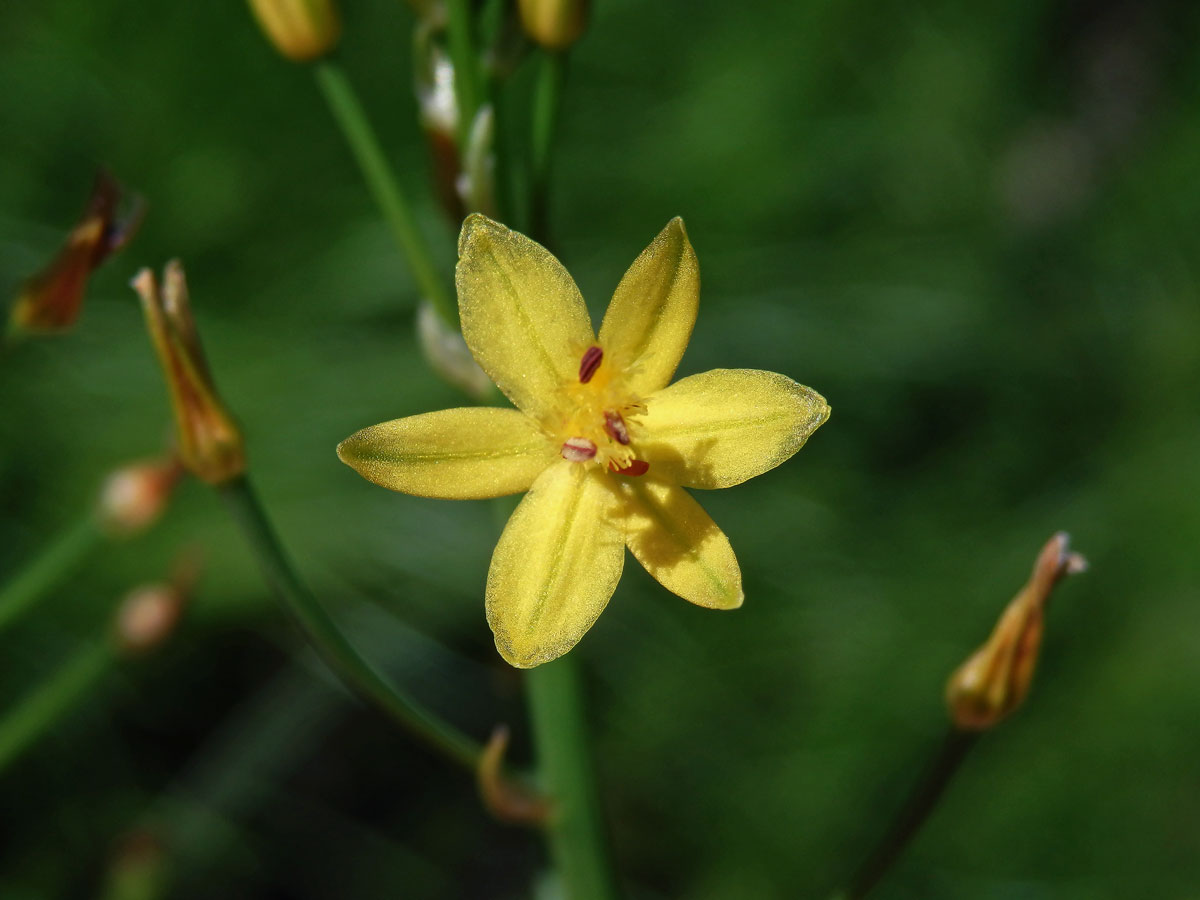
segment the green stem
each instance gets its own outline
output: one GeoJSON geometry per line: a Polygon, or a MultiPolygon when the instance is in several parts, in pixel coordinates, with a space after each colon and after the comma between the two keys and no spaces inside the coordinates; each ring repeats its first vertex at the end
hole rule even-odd
{"type": "Polygon", "coordinates": [[[860,900],[868,895],[915,837],[937,805],[945,790],[980,735],[951,728],[943,741],[924,777],[916,786],[893,820],[888,830],[859,868],[846,890],[836,896],[838,900],[860,900]]]}
{"type": "Polygon", "coordinates": [[[66,578],[100,543],[104,536],[98,520],[94,514],[90,514],[79,522],[59,535],[33,562],[0,589],[0,631],[2,631],[39,599],[66,578]]]}
{"type": "Polygon", "coordinates": [[[532,191],[531,232],[534,238],[546,243],[549,233],[549,215],[548,202],[554,141],[566,76],[566,53],[545,52],[541,54],[540,65],[534,89],[532,124],[532,191]]]}
{"type": "Polygon", "coordinates": [[[458,327],[456,307],[446,286],[439,276],[430,246],[418,226],[415,216],[358,98],[344,71],[334,62],[325,59],[314,67],[315,77],[336,121],[348,143],[370,191],[381,210],[407,260],[418,288],[451,327],[458,327]]]}
{"type": "Polygon", "coordinates": [[[475,115],[479,107],[481,94],[479,61],[475,49],[474,25],[470,0],[447,0],[448,20],[448,43],[454,70],[454,86],[458,112],[458,143],[461,154],[465,152],[475,115]]]}
{"type": "Polygon", "coordinates": [[[283,604],[295,618],[323,659],[344,681],[431,747],[470,771],[475,771],[481,752],[479,745],[425,708],[378,672],[351,644],[324,608],[298,576],[248,480],[243,476],[218,487],[221,494],[259,561],[267,581],[283,604]]]}
{"type": "Polygon", "coordinates": [[[114,650],[107,641],[99,640],[86,646],[80,650],[47,681],[8,710],[0,721],[0,771],[6,769],[10,763],[31,746],[63,715],[79,702],[110,668],[115,658],[114,650]]]}
{"type": "Polygon", "coordinates": [[[613,900],[618,894],[609,859],[607,842],[597,793],[582,697],[582,681],[573,654],[531,669],[526,674],[526,684],[540,777],[553,803],[553,815],[546,827],[552,860],[563,882],[564,894],[570,900],[613,900]]]}

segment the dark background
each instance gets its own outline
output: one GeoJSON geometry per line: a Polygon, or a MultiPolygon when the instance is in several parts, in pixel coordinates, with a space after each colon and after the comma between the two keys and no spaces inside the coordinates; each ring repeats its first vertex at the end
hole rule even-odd
{"type": "MultiPolygon", "coordinates": [[[[877,835],[944,730],[943,679],[986,634],[1051,532],[1065,528],[1093,566],[1057,594],[1036,687],[1025,709],[982,743],[927,828],[878,895],[882,899],[1194,897],[1200,866],[1200,591],[1200,320],[1196,264],[1200,241],[1199,7],[1187,2],[834,2],[702,4],[602,0],[572,62],[557,152],[552,215],[558,250],[598,318],[624,268],[672,215],[684,215],[705,277],[700,319],[680,374],[738,365],[781,371],[825,394],[834,415],[792,462],[746,485],[700,498],[737,549],[747,584],[745,608],[726,615],[689,607],[631,564],[607,612],[575,651],[588,670],[598,757],[619,869],[635,898],[824,897],[877,835]]],[[[414,286],[307,71],[272,52],[240,3],[5,3],[0,23],[0,284],[8,296],[52,255],[81,208],[98,163],[147,196],[151,211],[134,243],[96,274],[81,322],[68,337],[27,343],[0,360],[0,578],[15,571],[87,510],[106,471],[164,446],[169,407],[128,279],[138,267],[184,258],[200,327],[223,394],[244,425],[253,476],[306,577],[371,655],[478,739],[500,720],[515,725],[517,762],[530,759],[518,678],[493,652],[481,595],[497,526],[489,503],[419,501],[374,488],[335,460],[334,444],[363,425],[463,402],[427,370],[413,339],[414,286]]],[[[189,482],[156,530],[103,552],[0,639],[0,716],[105,625],[126,589],[165,574],[181,546],[202,546],[207,566],[183,630],[155,657],[114,670],[31,751],[0,773],[0,892],[6,899],[97,896],[127,835],[148,827],[161,838],[171,898],[529,897],[543,860],[534,835],[490,821],[466,777],[341,691],[303,649],[212,492],[189,482]]],[[[411,11],[399,1],[348,1],[341,54],[449,271],[456,228],[435,209],[411,88],[411,11]]],[[[511,87],[518,112],[531,78],[522,70],[511,87]]]]}

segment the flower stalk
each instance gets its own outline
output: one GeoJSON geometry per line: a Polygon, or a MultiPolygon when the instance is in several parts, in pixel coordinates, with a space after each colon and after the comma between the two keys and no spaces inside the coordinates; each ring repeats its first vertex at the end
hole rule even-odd
{"type": "Polygon", "coordinates": [[[447,324],[457,327],[457,312],[446,285],[440,276],[429,244],[420,229],[410,204],[382,148],[359,99],[343,69],[329,59],[316,64],[313,70],[318,86],[349,146],[371,194],[379,207],[407,261],[419,291],[430,303],[447,324]]]}
{"type": "Polygon", "coordinates": [[[536,748],[539,778],[553,805],[545,827],[552,861],[562,880],[564,896],[573,900],[612,900],[619,895],[609,857],[608,844],[597,790],[590,742],[582,695],[582,678],[574,655],[569,655],[525,672],[525,685],[536,748]]]}
{"type": "Polygon", "coordinates": [[[978,739],[979,734],[950,728],[944,738],[925,773],[893,820],[888,830],[852,878],[849,888],[836,896],[833,900],[861,900],[868,895],[919,832],[978,739]]]}
{"type": "Polygon", "coordinates": [[[449,47],[454,69],[453,80],[458,112],[457,124],[459,148],[465,148],[469,142],[471,126],[481,102],[480,66],[476,48],[475,25],[471,10],[471,0],[447,0],[448,24],[447,30],[449,47]]]}
{"type": "Polygon", "coordinates": [[[242,476],[217,487],[221,496],[258,560],[268,584],[326,662],[347,684],[433,749],[472,772],[476,771],[483,750],[478,744],[425,708],[385,677],[355,649],[321,604],[299,577],[249,481],[242,476]]]}
{"type": "Polygon", "coordinates": [[[534,89],[532,127],[531,233],[538,241],[547,242],[549,229],[549,194],[554,142],[567,72],[566,52],[543,52],[539,61],[540,67],[534,89]]]}
{"type": "Polygon", "coordinates": [[[116,658],[114,646],[106,640],[95,640],[82,647],[45,682],[8,710],[0,721],[0,773],[39,739],[65,714],[77,705],[101,680],[109,671],[116,658]]]}
{"type": "Polygon", "coordinates": [[[65,530],[30,564],[0,588],[0,633],[9,626],[42,597],[59,585],[93,552],[101,545],[106,535],[100,519],[92,512],[65,530]]]}

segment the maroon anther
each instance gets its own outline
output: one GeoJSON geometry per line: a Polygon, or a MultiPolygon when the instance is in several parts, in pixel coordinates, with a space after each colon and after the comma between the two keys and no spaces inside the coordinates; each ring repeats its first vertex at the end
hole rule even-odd
{"type": "Polygon", "coordinates": [[[604,429],[612,439],[623,445],[628,445],[630,442],[630,438],[626,424],[619,413],[611,411],[605,411],[604,415],[605,419],[604,429]]]}
{"type": "Polygon", "coordinates": [[[587,383],[591,380],[602,361],[603,357],[603,350],[598,346],[591,346],[584,352],[581,362],[579,372],[579,381],[582,383],[587,383]]]}
{"type": "Polygon", "coordinates": [[[583,462],[593,459],[597,452],[596,445],[588,439],[580,437],[572,437],[563,443],[560,453],[564,459],[574,462],[583,462]]]}
{"type": "Polygon", "coordinates": [[[649,463],[645,461],[633,459],[627,467],[619,467],[610,461],[609,469],[619,474],[633,477],[643,476],[649,469],[649,463]]]}

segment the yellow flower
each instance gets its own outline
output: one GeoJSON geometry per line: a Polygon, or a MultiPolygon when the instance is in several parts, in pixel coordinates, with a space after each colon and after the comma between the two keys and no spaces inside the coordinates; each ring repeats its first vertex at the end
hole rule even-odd
{"type": "Polygon", "coordinates": [[[366,428],[338,445],[339,457],[366,478],[385,487],[420,496],[456,499],[487,498],[528,491],[506,526],[493,555],[486,588],[487,617],[500,653],[512,666],[527,668],[558,658],[576,644],[604,609],[620,578],[625,546],[663,586],[694,604],[715,609],[737,608],[743,601],[740,569],[727,538],[685,489],[732,487],[776,466],[792,456],[831,412],[821,395],[781,375],[757,370],[714,370],[669,383],[689,340],[698,307],[699,269],[681,219],[673,219],[631,266],[616,289],[597,338],[578,288],[563,266],[542,246],[481,215],[471,215],[462,227],[456,276],[463,333],[472,354],[517,409],[459,408],[409,417],[366,428]]]}

